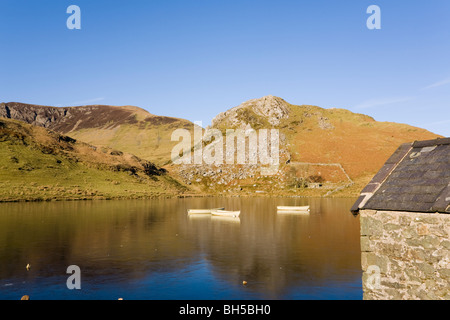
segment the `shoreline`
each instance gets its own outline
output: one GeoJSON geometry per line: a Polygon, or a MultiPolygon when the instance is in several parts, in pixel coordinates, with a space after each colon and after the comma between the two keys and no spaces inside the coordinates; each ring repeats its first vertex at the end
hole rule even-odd
{"type": "Polygon", "coordinates": [[[193,194],[171,195],[160,195],[136,197],[128,197],[124,196],[106,197],[100,196],[96,197],[70,198],[48,198],[48,199],[40,197],[27,199],[0,199],[0,204],[5,203],[20,203],[43,202],[61,202],[84,201],[106,201],[129,200],[147,200],[170,199],[204,198],[265,198],[269,197],[288,198],[330,198],[328,199],[337,198],[357,198],[358,195],[349,194],[328,196],[324,196],[319,194],[301,195],[278,194],[270,193],[262,194],[193,194]]]}

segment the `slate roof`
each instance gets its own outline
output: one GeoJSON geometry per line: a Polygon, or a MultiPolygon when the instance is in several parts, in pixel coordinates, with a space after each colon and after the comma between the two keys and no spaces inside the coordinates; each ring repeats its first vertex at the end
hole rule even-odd
{"type": "Polygon", "coordinates": [[[388,160],[367,186],[363,189],[359,198],[350,210],[356,215],[360,210],[367,209],[393,211],[403,211],[433,213],[450,213],[450,138],[443,138],[434,140],[418,141],[401,145],[388,160]]]}

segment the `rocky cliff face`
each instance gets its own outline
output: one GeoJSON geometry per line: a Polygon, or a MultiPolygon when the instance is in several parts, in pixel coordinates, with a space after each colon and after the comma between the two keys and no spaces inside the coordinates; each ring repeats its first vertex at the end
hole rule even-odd
{"type": "Polygon", "coordinates": [[[220,164],[186,165],[180,165],[173,168],[177,173],[181,180],[188,184],[196,184],[209,191],[227,193],[268,193],[284,189],[286,184],[284,164],[290,160],[289,144],[283,131],[278,130],[283,122],[288,119],[291,111],[289,103],[278,97],[266,96],[262,98],[250,100],[240,105],[218,115],[213,119],[211,127],[207,128],[206,133],[210,130],[219,130],[223,135],[223,141],[214,141],[203,148],[203,153],[214,154],[214,150],[223,150],[222,160],[220,164]],[[227,144],[227,131],[231,129],[236,131],[241,129],[245,136],[245,144],[238,147],[238,139],[235,140],[235,144],[231,149],[227,144]],[[262,163],[261,158],[261,149],[267,150],[270,155],[268,163],[262,163]],[[275,129],[278,137],[275,142],[272,138],[271,129],[275,129]],[[267,140],[261,135],[261,129],[267,129],[267,140]],[[226,160],[234,157],[234,164],[229,164],[226,160]],[[243,163],[238,160],[240,152],[242,156],[243,163]],[[272,152],[273,145],[276,150],[275,156],[272,152]]]}
{"type": "Polygon", "coordinates": [[[57,122],[61,118],[65,116],[66,111],[63,109],[48,107],[42,107],[38,106],[19,103],[11,102],[13,103],[0,103],[0,117],[18,120],[38,126],[44,127],[48,128],[53,123],[57,122]]]}
{"type": "Polygon", "coordinates": [[[287,119],[290,113],[289,104],[281,98],[269,95],[259,99],[255,99],[245,102],[240,105],[218,115],[212,120],[212,127],[218,128],[221,127],[246,129],[269,125],[270,126],[275,127],[279,126],[282,119],[287,119]]]}
{"type": "MultiPolygon", "coordinates": [[[[97,105],[77,107],[58,107],[42,106],[12,102],[10,103],[0,103],[0,117],[23,121],[30,124],[46,128],[63,133],[68,133],[78,129],[89,128],[115,127],[124,123],[137,123],[136,110],[139,108],[106,106],[97,105]]],[[[148,113],[149,117],[153,115],[148,113]]],[[[147,111],[139,109],[143,112],[147,111]]]]}

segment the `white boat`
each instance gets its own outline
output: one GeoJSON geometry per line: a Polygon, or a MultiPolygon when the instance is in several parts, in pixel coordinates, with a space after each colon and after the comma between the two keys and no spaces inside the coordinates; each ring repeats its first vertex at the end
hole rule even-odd
{"type": "Polygon", "coordinates": [[[220,216],[231,217],[235,217],[235,218],[239,217],[240,213],[240,211],[234,211],[216,210],[212,210],[211,213],[214,216],[220,216]]]}
{"type": "Polygon", "coordinates": [[[190,209],[188,210],[188,214],[211,214],[213,210],[223,210],[226,208],[216,208],[212,209],[190,209]]]}
{"type": "Polygon", "coordinates": [[[277,210],[280,211],[310,211],[310,206],[277,206],[277,210]]]}

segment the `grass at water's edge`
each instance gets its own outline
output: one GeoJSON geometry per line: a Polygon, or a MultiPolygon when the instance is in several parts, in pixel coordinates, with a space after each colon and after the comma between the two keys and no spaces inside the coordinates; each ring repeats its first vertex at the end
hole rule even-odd
{"type": "MultiPolygon", "coordinates": [[[[30,187],[22,187],[22,191],[17,191],[21,188],[15,188],[16,192],[6,191],[2,189],[0,183],[0,203],[9,202],[33,202],[56,201],[83,201],[100,200],[143,200],[147,199],[180,198],[220,197],[282,197],[291,198],[295,197],[312,198],[324,197],[323,192],[316,191],[282,192],[277,191],[264,193],[251,193],[247,192],[235,193],[219,193],[209,192],[211,193],[198,192],[194,193],[190,192],[142,191],[140,192],[135,190],[130,192],[126,191],[122,193],[116,192],[97,193],[83,190],[79,188],[65,193],[60,192],[61,187],[40,189],[43,188],[38,186],[34,190],[30,187]]],[[[354,190],[345,190],[325,197],[328,198],[354,198],[359,196],[359,193],[354,190]]]]}

